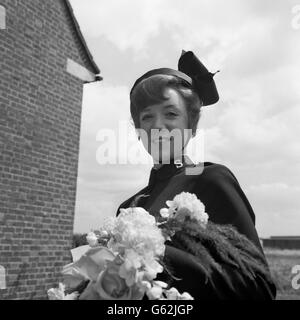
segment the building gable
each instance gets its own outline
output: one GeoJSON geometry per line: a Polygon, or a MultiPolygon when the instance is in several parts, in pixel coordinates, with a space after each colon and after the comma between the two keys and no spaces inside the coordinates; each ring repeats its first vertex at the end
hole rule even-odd
{"type": "Polygon", "coordinates": [[[87,57],[87,62],[89,63],[92,70],[95,74],[99,74],[101,72],[100,71],[94,60],[92,55],[87,45],[82,33],[79,25],[75,16],[69,0],[64,0],[66,6],[69,13],[76,32],[76,34],[82,46],[87,57]]]}
{"type": "Polygon", "coordinates": [[[97,80],[97,66],[93,63],[64,0],[0,0],[1,19],[0,40],[0,134],[1,138],[0,173],[0,299],[44,299],[48,288],[56,286],[59,281],[62,266],[71,262],[71,253],[75,206],[81,118],[83,83],[97,80]]]}

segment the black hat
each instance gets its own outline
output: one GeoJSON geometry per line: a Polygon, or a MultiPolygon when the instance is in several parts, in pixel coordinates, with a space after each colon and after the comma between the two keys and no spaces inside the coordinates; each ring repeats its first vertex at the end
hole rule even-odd
{"type": "Polygon", "coordinates": [[[154,69],[149,71],[136,80],[129,94],[131,94],[136,85],[143,80],[153,75],[158,74],[162,74],[173,75],[183,79],[193,86],[194,89],[197,93],[202,101],[204,106],[211,105],[215,103],[219,100],[219,96],[217,90],[213,77],[215,74],[209,72],[206,68],[194,54],[192,51],[182,51],[182,54],[178,62],[178,70],[168,68],[164,68],[154,69]]]}

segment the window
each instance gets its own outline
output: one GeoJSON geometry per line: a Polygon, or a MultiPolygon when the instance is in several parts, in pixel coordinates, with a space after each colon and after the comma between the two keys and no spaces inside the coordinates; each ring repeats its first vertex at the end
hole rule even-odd
{"type": "Polygon", "coordinates": [[[4,6],[0,5],[0,29],[6,29],[6,10],[4,6]]]}
{"type": "Polygon", "coordinates": [[[0,265],[0,290],[6,289],[6,280],[5,269],[4,267],[0,265]]]}

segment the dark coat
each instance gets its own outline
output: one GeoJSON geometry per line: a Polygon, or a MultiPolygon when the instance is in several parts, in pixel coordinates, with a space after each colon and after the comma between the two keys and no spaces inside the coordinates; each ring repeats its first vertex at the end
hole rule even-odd
{"type": "MultiPolygon", "coordinates": [[[[166,164],[158,169],[152,168],[148,185],[143,189],[120,205],[117,216],[120,208],[127,208],[131,206],[137,206],[145,208],[152,215],[157,216],[161,208],[167,207],[166,201],[171,200],[182,191],[193,193],[203,202],[210,221],[221,225],[230,224],[254,243],[261,252],[267,268],[268,268],[255,227],[255,215],[251,206],[234,175],[226,166],[209,162],[205,162],[196,166],[185,156],[182,168],[174,164],[166,164]],[[144,193],[145,197],[138,197],[144,193]],[[189,170],[193,169],[193,175],[189,170]]],[[[276,295],[276,288],[273,282],[258,275],[254,284],[247,282],[238,269],[234,269],[227,265],[223,264],[223,270],[226,274],[226,282],[222,274],[216,272],[207,280],[200,265],[194,261],[193,255],[167,244],[165,255],[172,265],[177,276],[184,279],[174,284],[179,292],[186,291],[193,295],[195,299],[274,299],[276,295]]],[[[162,273],[157,279],[165,280],[162,273]]]]}

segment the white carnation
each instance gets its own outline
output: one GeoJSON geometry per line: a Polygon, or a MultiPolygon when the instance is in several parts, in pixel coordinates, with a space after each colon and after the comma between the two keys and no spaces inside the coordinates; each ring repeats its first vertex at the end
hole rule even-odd
{"type": "Polygon", "coordinates": [[[167,298],[167,300],[177,300],[180,294],[176,288],[174,287],[171,288],[167,290],[165,290],[165,294],[167,298]]]}
{"type": "Polygon", "coordinates": [[[64,286],[60,283],[58,288],[52,288],[47,291],[48,299],[51,300],[63,300],[65,295],[64,292],[64,286]]]}
{"type": "Polygon", "coordinates": [[[164,218],[169,218],[170,217],[170,213],[169,209],[165,208],[161,208],[163,209],[160,209],[160,215],[164,218]]]}
{"type": "Polygon", "coordinates": [[[148,213],[145,209],[138,207],[132,208],[120,209],[120,213],[114,222],[113,228],[111,230],[111,237],[107,244],[108,248],[121,256],[124,262],[120,268],[119,274],[126,282],[130,287],[134,283],[140,283],[140,287],[144,287],[143,281],[151,281],[156,277],[158,272],[162,272],[163,268],[157,261],[159,257],[165,253],[165,239],[160,228],[158,226],[154,217],[148,213]]]}
{"type": "Polygon", "coordinates": [[[181,295],[179,292],[175,287],[172,287],[164,292],[167,298],[167,300],[194,300],[194,298],[187,292],[183,292],[181,295]]]}
{"type": "Polygon", "coordinates": [[[178,298],[178,300],[194,300],[194,298],[187,292],[183,292],[178,298]]]}
{"type": "Polygon", "coordinates": [[[96,247],[94,246],[98,245],[98,239],[95,233],[93,232],[89,232],[87,236],[86,235],[86,239],[88,243],[91,247],[96,247]]]}
{"type": "Polygon", "coordinates": [[[195,219],[205,228],[207,224],[208,220],[208,216],[205,211],[205,207],[203,203],[197,198],[195,194],[192,194],[188,192],[182,192],[174,197],[173,201],[167,201],[166,203],[169,208],[169,213],[171,213],[173,218],[181,219],[186,216],[190,216],[191,218],[195,219]]]}
{"type": "Polygon", "coordinates": [[[52,288],[47,291],[48,299],[51,300],[77,300],[79,295],[79,293],[78,292],[74,292],[70,294],[65,295],[65,286],[63,283],[59,283],[59,287],[57,288],[52,288]]]}
{"type": "Polygon", "coordinates": [[[102,225],[98,230],[99,238],[108,238],[108,239],[112,236],[112,232],[115,226],[115,223],[117,218],[115,217],[106,217],[102,225]]]}
{"type": "Polygon", "coordinates": [[[142,208],[130,208],[126,209],[122,209],[116,221],[112,232],[114,240],[108,243],[112,250],[117,251],[123,247],[125,249],[133,249],[138,254],[142,256],[149,254],[153,256],[159,256],[164,254],[165,247],[164,242],[165,241],[161,229],[157,225],[154,216],[150,215],[147,211],[142,208]]]}

